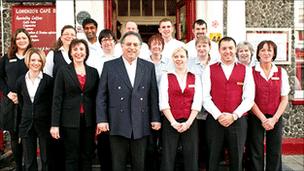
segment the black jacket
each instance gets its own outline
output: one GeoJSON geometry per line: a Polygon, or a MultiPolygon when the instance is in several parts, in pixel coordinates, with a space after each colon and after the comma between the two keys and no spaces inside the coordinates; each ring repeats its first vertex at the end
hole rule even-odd
{"type": "Polygon", "coordinates": [[[58,72],[56,76],[54,90],[52,110],[52,126],[61,126],[73,128],[76,128],[80,126],[80,104],[82,103],[84,106],[84,111],[86,126],[96,126],[96,119],[95,104],[98,85],[99,77],[97,70],[89,66],[85,65],[86,75],[86,83],[83,91],[82,91],[72,62],[66,67],[61,67],[58,72]]]}
{"type": "Polygon", "coordinates": [[[51,124],[51,104],[53,88],[53,79],[49,76],[47,74],[43,74],[43,77],[40,82],[34,98],[34,102],[31,101],[26,84],[25,75],[21,76],[17,81],[16,88],[18,95],[19,104],[22,111],[21,114],[21,121],[19,125],[19,136],[23,137],[27,135],[28,132],[33,126],[39,136],[49,136],[49,132],[51,124]]]}

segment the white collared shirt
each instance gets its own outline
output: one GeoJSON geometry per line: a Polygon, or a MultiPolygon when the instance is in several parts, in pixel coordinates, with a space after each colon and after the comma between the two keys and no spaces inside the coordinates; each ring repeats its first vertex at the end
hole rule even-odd
{"type": "MultiPolygon", "coordinates": [[[[289,94],[290,90],[289,82],[288,79],[288,75],[285,69],[281,67],[281,75],[282,73],[281,77],[282,81],[281,79],[282,86],[281,84],[281,96],[287,96],[289,94]]],[[[261,72],[260,73],[260,74],[264,79],[268,81],[268,80],[272,78],[275,72],[278,72],[278,68],[273,62],[272,65],[270,72],[269,77],[267,78],[260,65],[260,63],[256,63],[255,68],[254,66],[255,71],[261,72]]]]}
{"type": "Polygon", "coordinates": [[[88,45],[89,49],[89,56],[87,60],[86,59],[86,64],[94,68],[98,71],[100,77],[101,73],[103,64],[104,61],[101,58],[101,57],[103,54],[103,52],[100,43],[97,41],[94,43],[93,44],[87,40],[88,45]]]}
{"type": "MultiPolygon", "coordinates": [[[[250,67],[244,66],[246,67],[246,71],[245,76],[243,87],[242,100],[241,104],[233,111],[233,113],[238,115],[239,118],[245,113],[251,109],[254,103],[255,91],[254,78],[253,80],[252,70],[250,67]]],[[[210,70],[210,66],[207,66],[202,76],[203,96],[203,104],[204,108],[214,117],[215,121],[222,113],[213,102],[210,92],[211,92],[211,85],[210,70]]],[[[235,65],[235,64],[240,65],[235,61],[233,64],[229,65],[223,65],[220,61],[218,64],[219,66],[220,64],[228,80],[235,65]]]]}
{"type": "Polygon", "coordinates": [[[162,56],[166,58],[169,58],[170,60],[172,59],[172,55],[174,50],[180,47],[184,47],[185,45],[184,43],[180,41],[175,39],[176,38],[172,38],[169,42],[165,42],[165,44],[162,52],[162,56]]]}
{"type": "MultiPolygon", "coordinates": [[[[161,78],[159,89],[159,104],[160,110],[169,109],[170,109],[169,101],[168,88],[168,73],[171,73],[175,75],[178,81],[178,83],[183,93],[185,89],[187,81],[187,74],[185,74],[185,78],[179,78],[175,71],[171,71],[167,73],[164,73],[161,78]]],[[[192,104],[191,109],[194,110],[200,111],[202,106],[202,91],[201,80],[199,76],[197,75],[195,75],[195,84],[194,86],[195,90],[192,104]]]]}
{"type": "Polygon", "coordinates": [[[43,75],[41,71],[40,72],[38,76],[37,75],[37,79],[36,77],[33,82],[30,78],[30,72],[28,71],[25,76],[25,80],[28,93],[32,103],[34,102],[34,98],[38,88],[40,82],[43,77],[43,75]]]}
{"type": "MultiPolygon", "coordinates": [[[[43,72],[45,73],[52,77],[53,77],[53,73],[54,61],[54,51],[51,50],[47,55],[46,60],[45,67],[44,65],[43,72]]],[[[60,46],[59,50],[62,54],[65,61],[69,64],[71,63],[71,60],[69,59],[68,52],[63,49],[65,48],[61,47],[60,46]]]]}
{"type": "Polygon", "coordinates": [[[129,62],[123,57],[122,57],[126,70],[128,74],[129,79],[131,83],[132,87],[134,87],[134,83],[136,74],[137,62],[137,57],[130,65],[129,62]]]}
{"type": "Polygon", "coordinates": [[[107,61],[112,60],[117,58],[117,57],[113,55],[113,56],[109,57],[111,56],[106,56],[104,52],[103,53],[103,49],[100,54],[98,56],[96,55],[92,56],[90,55],[86,62],[87,65],[92,67],[96,69],[97,69],[99,76],[101,75],[104,63],[107,61]]]}

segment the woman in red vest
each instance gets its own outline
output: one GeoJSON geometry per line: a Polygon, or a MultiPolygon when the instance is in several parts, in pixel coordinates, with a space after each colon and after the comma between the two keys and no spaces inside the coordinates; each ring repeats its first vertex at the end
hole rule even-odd
{"type": "Polygon", "coordinates": [[[283,125],[281,116],[284,112],[288,103],[288,94],[290,90],[287,72],[282,68],[277,66],[272,62],[276,59],[277,53],[277,46],[272,40],[267,40],[259,43],[257,50],[257,60],[259,61],[253,69],[253,73],[255,84],[256,93],[255,96],[255,103],[252,109],[254,115],[250,115],[249,122],[251,126],[250,131],[248,135],[252,166],[251,165],[252,170],[260,171],[264,170],[264,135],[266,131],[266,171],[277,171],[282,170],[281,155],[282,129],[283,125]]]}
{"type": "Polygon", "coordinates": [[[181,47],[174,50],[172,58],[175,68],[174,70],[163,75],[160,82],[159,92],[160,98],[160,109],[166,117],[163,122],[162,139],[162,144],[163,150],[161,164],[161,171],[173,171],[178,144],[181,142],[183,149],[184,170],[194,171],[198,170],[198,128],[197,122],[195,119],[202,106],[202,88],[199,76],[192,73],[187,69],[187,63],[188,59],[187,50],[181,47]]]}

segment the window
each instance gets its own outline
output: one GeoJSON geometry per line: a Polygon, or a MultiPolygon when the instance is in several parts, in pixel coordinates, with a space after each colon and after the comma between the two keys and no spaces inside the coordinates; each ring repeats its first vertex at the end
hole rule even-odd
{"type": "Polygon", "coordinates": [[[176,0],[116,0],[118,8],[118,16],[168,16],[175,16],[176,12],[176,0]]]}

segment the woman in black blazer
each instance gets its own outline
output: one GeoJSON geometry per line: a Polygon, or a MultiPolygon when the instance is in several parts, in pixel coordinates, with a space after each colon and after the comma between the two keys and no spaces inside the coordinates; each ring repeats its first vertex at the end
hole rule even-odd
{"type": "MultiPolygon", "coordinates": [[[[44,72],[55,79],[58,71],[60,67],[66,67],[69,63],[70,65],[71,61],[68,55],[69,46],[72,40],[76,38],[76,34],[77,32],[75,28],[70,25],[66,25],[62,27],[60,36],[56,42],[55,46],[52,50],[51,49],[47,55],[46,59],[46,63],[44,67],[44,72]]],[[[49,171],[59,171],[57,170],[63,171],[64,165],[64,156],[63,152],[64,150],[63,143],[61,139],[57,139],[57,140],[52,138],[50,142],[49,164],[49,171]]]]}
{"type": "MultiPolygon", "coordinates": [[[[0,60],[0,88],[4,95],[6,96],[16,104],[18,103],[18,98],[16,92],[16,81],[19,77],[27,72],[27,68],[24,62],[24,55],[28,49],[32,47],[32,42],[29,33],[25,29],[21,28],[16,30],[11,39],[11,44],[9,48],[8,53],[3,56],[0,60]]],[[[22,171],[22,146],[19,142],[18,131],[18,124],[20,120],[19,115],[17,115],[17,118],[13,117],[5,121],[7,126],[5,129],[9,131],[11,138],[11,145],[14,157],[16,164],[16,171],[22,171]]],[[[17,109],[17,110],[20,115],[20,109],[17,109]]],[[[15,107],[18,108],[17,104],[15,107]]]]}
{"type": "Polygon", "coordinates": [[[47,171],[48,166],[47,162],[48,148],[48,143],[50,139],[49,131],[51,123],[51,107],[49,103],[52,99],[53,81],[51,77],[46,74],[42,74],[42,70],[45,63],[45,56],[44,52],[38,49],[30,48],[25,55],[25,63],[29,70],[26,74],[20,77],[19,78],[16,83],[16,87],[18,98],[19,105],[22,111],[21,114],[21,121],[19,127],[19,137],[21,137],[24,151],[24,159],[25,171],[38,171],[37,158],[36,152],[37,146],[37,138],[39,138],[40,155],[41,159],[42,167],[42,171],[47,171]]]}
{"type": "Polygon", "coordinates": [[[85,62],[89,55],[89,51],[87,43],[85,40],[74,39],[71,43],[69,49],[69,56],[73,62],[66,67],[60,68],[56,76],[54,90],[52,113],[52,126],[50,131],[53,138],[57,139],[62,138],[64,143],[65,151],[65,167],[66,171],[90,171],[94,148],[94,140],[96,123],[95,102],[99,78],[97,70],[86,65],[85,62]]]}

